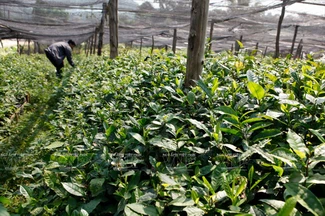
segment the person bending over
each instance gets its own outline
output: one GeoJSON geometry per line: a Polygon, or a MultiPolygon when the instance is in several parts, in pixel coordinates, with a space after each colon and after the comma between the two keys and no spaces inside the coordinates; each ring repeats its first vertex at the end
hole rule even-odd
{"type": "Polygon", "coordinates": [[[72,59],[72,51],[73,49],[76,45],[74,41],[72,40],[67,41],[69,42],[57,42],[52,44],[47,48],[44,50],[46,54],[47,57],[50,61],[56,68],[56,75],[58,78],[62,78],[62,72],[61,70],[64,66],[64,60],[66,56],[69,63],[72,67],[76,67],[72,59]]]}

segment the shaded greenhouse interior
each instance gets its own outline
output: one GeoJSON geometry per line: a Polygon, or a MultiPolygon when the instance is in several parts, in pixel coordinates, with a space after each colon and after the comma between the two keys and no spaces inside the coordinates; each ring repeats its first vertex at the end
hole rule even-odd
{"type": "MultiPolygon", "coordinates": [[[[28,39],[41,44],[48,44],[61,40],[73,39],[79,44],[86,41],[95,34],[96,30],[100,24],[103,8],[103,3],[107,3],[107,0],[94,0],[90,1],[80,0],[1,0],[0,5],[0,39],[28,39]]],[[[245,47],[252,50],[258,47],[259,52],[264,52],[267,46],[268,53],[274,51],[279,14],[282,7],[282,1],[278,0],[270,1],[273,3],[262,4],[266,1],[242,0],[210,0],[209,22],[206,35],[210,38],[210,26],[213,21],[212,50],[217,52],[231,49],[234,45],[235,41],[241,38],[245,47]]],[[[119,43],[130,43],[134,46],[152,46],[152,36],[154,36],[154,46],[159,47],[172,47],[174,29],[177,29],[177,48],[186,48],[190,22],[191,0],[175,0],[171,1],[165,0],[119,0],[119,43]]],[[[325,0],[310,0],[306,1],[290,0],[286,8],[287,12],[282,25],[280,41],[280,51],[285,54],[290,52],[296,26],[299,26],[295,43],[294,52],[297,48],[298,43],[302,40],[304,52],[310,52],[319,53],[323,51],[325,46],[325,33],[324,22],[325,16],[325,0]],[[298,3],[302,7],[312,5],[323,10],[324,14],[294,12],[289,8],[298,3]]],[[[105,25],[104,44],[109,44],[109,32],[108,21],[105,25]]]]}

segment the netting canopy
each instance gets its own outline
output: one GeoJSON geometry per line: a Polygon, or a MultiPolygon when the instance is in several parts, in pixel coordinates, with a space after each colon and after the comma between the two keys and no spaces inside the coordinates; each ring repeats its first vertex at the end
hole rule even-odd
{"type": "MultiPolygon", "coordinates": [[[[304,52],[322,52],[325,47],[325,0],[214,0],[210,0],[208,29],[206,33],[208,37],[212,36],[212,49],[215,51],[230,50],[236,40],[241,40],[245,47],[264,49],[268,47],[269,51],[274,50],[279,18],[284,2],[286,2],[285,15],[281,28],[280,47],[282,53],[291,51],[295,31],[297,32],[295,49],[299,42],[303,42],[304,52]],[[210,35],[211,27],[212,25],[214,34],[210,35]]],[[[103,3],[108,3],[108,0],[0,0],[0,38],[4,39],[15,38],[29,39],[42,44],[48,44],[55,41],[73,39],[78,43],[82,43],[94,35],[103,15],[103,3]]],[[[190,17],[192,0],[118,0],[118,30],[119,43],[131,43],[138,46],[140,42],[145,46],[151,46],[154,41],[154,46],[171,46],[175,32],[177,32],[177,47],[186,48],[190,25],[190,17]]],[[[108,20],[106,17],[104,44],[109,44],[109,35],[108,20]]]]}

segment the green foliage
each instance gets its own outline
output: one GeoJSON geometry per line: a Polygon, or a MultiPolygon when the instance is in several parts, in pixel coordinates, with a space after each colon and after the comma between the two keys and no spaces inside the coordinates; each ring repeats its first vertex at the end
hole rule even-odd
{"type": "Polygon", "coordinates": [[[21,215],[220,215],[324,215],[325,176],[324,171],[325,154],[324,75],[324,65],[314,60],[298,60],[262,58],[243,55],[207,54],[202,79],[190,90],[183,87],[186,60],[184,56],[156,50],[147,61],[140,60],[138,53],[132,50],[125,50],[118,59],[110,60],[107,55],[90,57],[78,56],[78,69],[65,68],[63,81],[57,80],[47,67],[46,59],[37,55],[30,57],[6,56],[2,58],[1,80],[1,91],[0,106],[5,107],[1,118],[1,149],[0,168],[5,171],[0,180],[4,183],[0,188],[0,212],[21,215]],[[30,107],[17,123],[7,121],[20,93],[30,92],[30,107]]]}

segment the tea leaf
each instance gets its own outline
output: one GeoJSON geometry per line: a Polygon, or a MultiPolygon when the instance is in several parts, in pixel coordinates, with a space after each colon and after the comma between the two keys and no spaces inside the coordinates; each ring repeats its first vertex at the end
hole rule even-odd
{"type": "Polygon", "coordinates": [[[130,208],[133,211],[139,214],[145,215],[154,216],[158,215],[157,209],[153,206],[146,206],[142,204],[138,203],[131,203],[133,204],[128,204],[127,203],[126,208],[130,208]]]}
{"type": "Polygon", "coordinates": [[[265,95],[265,91],[262,86],[261,87],[258,83],[252,82],[248,82],[248,88],[250,92],[256,99],[261,100],[265,95]]]}
{"type": "Polygon", "coordinates": [[[325,214],[325,211],[322,204],[319,200],[310,190],[303,186],[297,183],[286,183],[285,186],[286,189],[285,194],[287,196],[292,196],[296,198],[300,205],[304,207],[309,211],[316,216],[323,215],[325,214]]]}
{"type": "Polygon", "coordinates": [[[198,86],[204,91],[207,96],[211,99],[213,96],[210,89],[208,87],[202,80],[198,80],[197,83],[198,86]]]}
{"type": "Polygon", "coordinates": [[[84,196],[85,194],[85,193],[84,189],[77,185],[78,184],[67,182],[63,182],[61,183],[65,190],[71,194],[77,196],[84,196]]]}
{"type": "Polygon", "coordinates": [[[158,136],[148,141],[151,145],[161,147],[161,148],[173,151],[176,151],[177,149],[177,145],[175,141],[171,139],[160,137],[162,136],[158,136]]]}
{"type": "Polygon", "coordinates": [[[45,147],[45,149],[53,149],[58,148],[64,145],[66,143],[57,141],[55,142],[54,142],[51,144],[45,147]]]}
{"type": "Polygon", "coordinates": [[[305,145],[302,138],[297,134],[293,131],[289,129],[287,136],[287,142],[288,142],[290,146],[298,156],[302,159],[306,158],[306,155],[309,154],[309,150],[308,149],[305,145]]]}
{"type": "Polygon", "coordinates": [[[284,205],[281,209],[279,213],[278,212],[278,216],[285,216],[294,215],[294,212],[297,201],[297,198],[295,197],[289,197],[291,198],[287,199],[284,205]]]}
{"type": "Polygon", "coordinates": [[[203,210],[197,207],[192,206],[188,206],[183,209],[187,214],[187,216],[198,216],[203,215],[206,213],[203,210]]]}
{"type": "Polygon", "coordinates": [[[3,216],[10,216],[10,215],[4,206],[0,203],[0,215],[3,216]]]}
{"type": "Polygon", "coordinates": [[[93,179],[90,181],[89,188],[91,192],[93,197],[97,196],[97,195],[103,191],[103,185],[105,181],[105,179],[103,178],[95,178],[97,179],[93,179]]]}
{"type": "Polygon", "coordinates": [[[130,135],[139,142],[144,145],[146,145],[146,143],[142,136],[140,134],[136,133],[130,132],[130,135]]]}
{"type": "Polygon", "coordinates": [[[187,99],[190,105],[193,105],[195,100],[195,94],[194,93],[190,91],[189,93],[188,91],[187,98],[187,99]]]}

